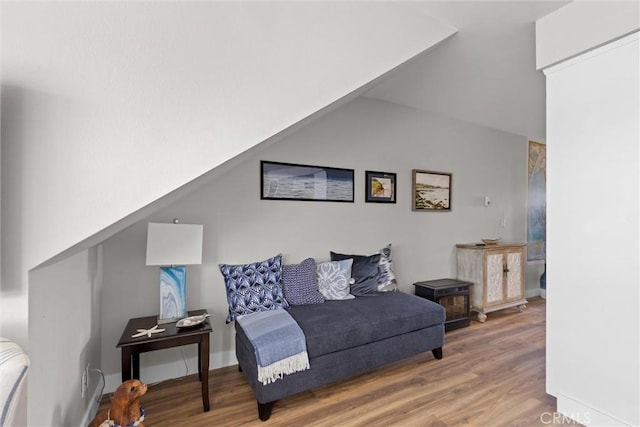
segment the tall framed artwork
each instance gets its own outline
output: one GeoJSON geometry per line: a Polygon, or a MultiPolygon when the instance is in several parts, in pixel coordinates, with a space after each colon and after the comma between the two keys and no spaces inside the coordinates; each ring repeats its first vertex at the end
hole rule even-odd
{"type": "Polygon", "coordinates": [[[528,149],[528,188],[527,227],[527,261],[546,260],[546,145],[541,143],[530,141],[528,149]]]}

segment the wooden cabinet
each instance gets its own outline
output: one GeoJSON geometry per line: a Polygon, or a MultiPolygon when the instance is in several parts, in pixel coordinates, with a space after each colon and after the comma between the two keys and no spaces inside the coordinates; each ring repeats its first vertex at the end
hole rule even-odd
{"type": "Polygon", "coordinates": [[[525,298],[525,276],[526,244],[502,244],[479,246],[472,244],[457,244],[457,279],[474,283],[471,289],[471,311],[477,312],[479,321],[484,323],[487,313],[512,307],[517,307],[519,311],[523,311],[527,302],[525,298]]]}

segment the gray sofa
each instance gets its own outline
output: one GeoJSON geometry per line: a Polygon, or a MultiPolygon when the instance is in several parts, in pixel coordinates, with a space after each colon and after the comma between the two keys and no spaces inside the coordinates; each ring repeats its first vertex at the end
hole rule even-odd
{"type": "Polygon", "coordinates": [[[305,335],[311,369],[285,376],[271,384],[264,385],[257,380],[257,367],[253,349],[240,325],[236,321],[236,354],[239,364],[255,394],[257,400],[259,418],[265,422],[270,416],[272,407],[276,400],[371,370],[380,366],[431,350],[436,359],[441,359],[444,340],[445,309],[438,304],[422,298],[400,292],[386,292],[379,295],[340,301],[329,301],[319,304],[290,307],[288,311],[297,322],[305,335]]]}

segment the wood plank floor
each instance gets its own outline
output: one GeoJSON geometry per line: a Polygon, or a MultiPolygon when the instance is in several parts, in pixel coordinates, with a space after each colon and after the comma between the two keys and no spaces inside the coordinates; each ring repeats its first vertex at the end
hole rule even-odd
{"type": "MultiPolygon", "coordinates": [[[[579,425],[562,420],[552,423],[556,400],[545,393],[545,300],[534,297],[523,314],[511,309],[489,314],[484,324],[474,320],[469,327],[448,332],[445,337],[444,358],[437,361],[430,352],[395,363],[365,374],[278,401],[274,406],[271,418],[265,423],[257,418],[256,401],[248,384],[235,365],[210,371],[210,412],[203,414],[200,387],[196,374],[150,386],[142,401],[147,413],[145,423],[146,427],[163,426],[378,426],[474,426],[518,426],[579,425]]],[[[110,396],[105,395],[100,410],[108,407],[110,396]]]]}

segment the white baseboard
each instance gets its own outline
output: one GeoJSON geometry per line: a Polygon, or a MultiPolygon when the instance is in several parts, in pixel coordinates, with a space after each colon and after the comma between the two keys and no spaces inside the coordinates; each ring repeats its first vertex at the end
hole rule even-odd
{"type": "MultiPolygon", "coordinates": [[[[148,385],[171,379],[178,378],[197,373],[197,358],[187,358],[185,361],[181,360],[163,364],[146,367],[141,367],[140,372],[140,380],[148,385]]],[[[121,372],[105,375],[105,389],[104,393],[111,393],[115,391],[118,386],[122,383],[122,376],[121,372]]]]}
{"type": "MultiPolygon", "coordinates": [[[[148,385],[150,385],[171,379],[180,378],[185,376],[194,374],[198,372],[197,363],[197,357],[191,357],[163,364],[148,366],[141,365],[140,370],[140,380],[148,385]],[[185,369],[185,362],[187,366],[185,369]]],[[[215,369],[236,364],[237,362],[234,351],[227,351],[223,352],[210,354],[210,369],[215,369]]],[[[117,372],[111,374],[105,375],[105,384],[104,393],[113,393],[122,382],[121,372],[117,372]]]]}
{"type": "Polygon", "coordinates": [[[95,417],[96,416],[100,401],[102,397],[101,393],[102,389],[101,384],[97,384],[90,398],[89,405],[86,410],[84,414],[81,426],[88,426],[95,417]]]}
{"type": "Polygon", "coordinates": [[[532,298],[541,296],[541,289],[539,288],[535,288],[537,289],[526,289],[525,292],[525,297],[528,298],[532,298]]]}
{"type": "MultiPolygon", "coordinates": [[[[557,411],[560,415],[571,419],[586,426],[600,426],[615,427],[630,426],[631,424],[623,421],[609,414],[607,414],[589,405],[574,399],[559,392],[557,398],[557,411]]],[[[569,422],[566,418],[563,422],[569,422]]],[[[559,417],[557,421],[562,421],[559,417]]]]}

